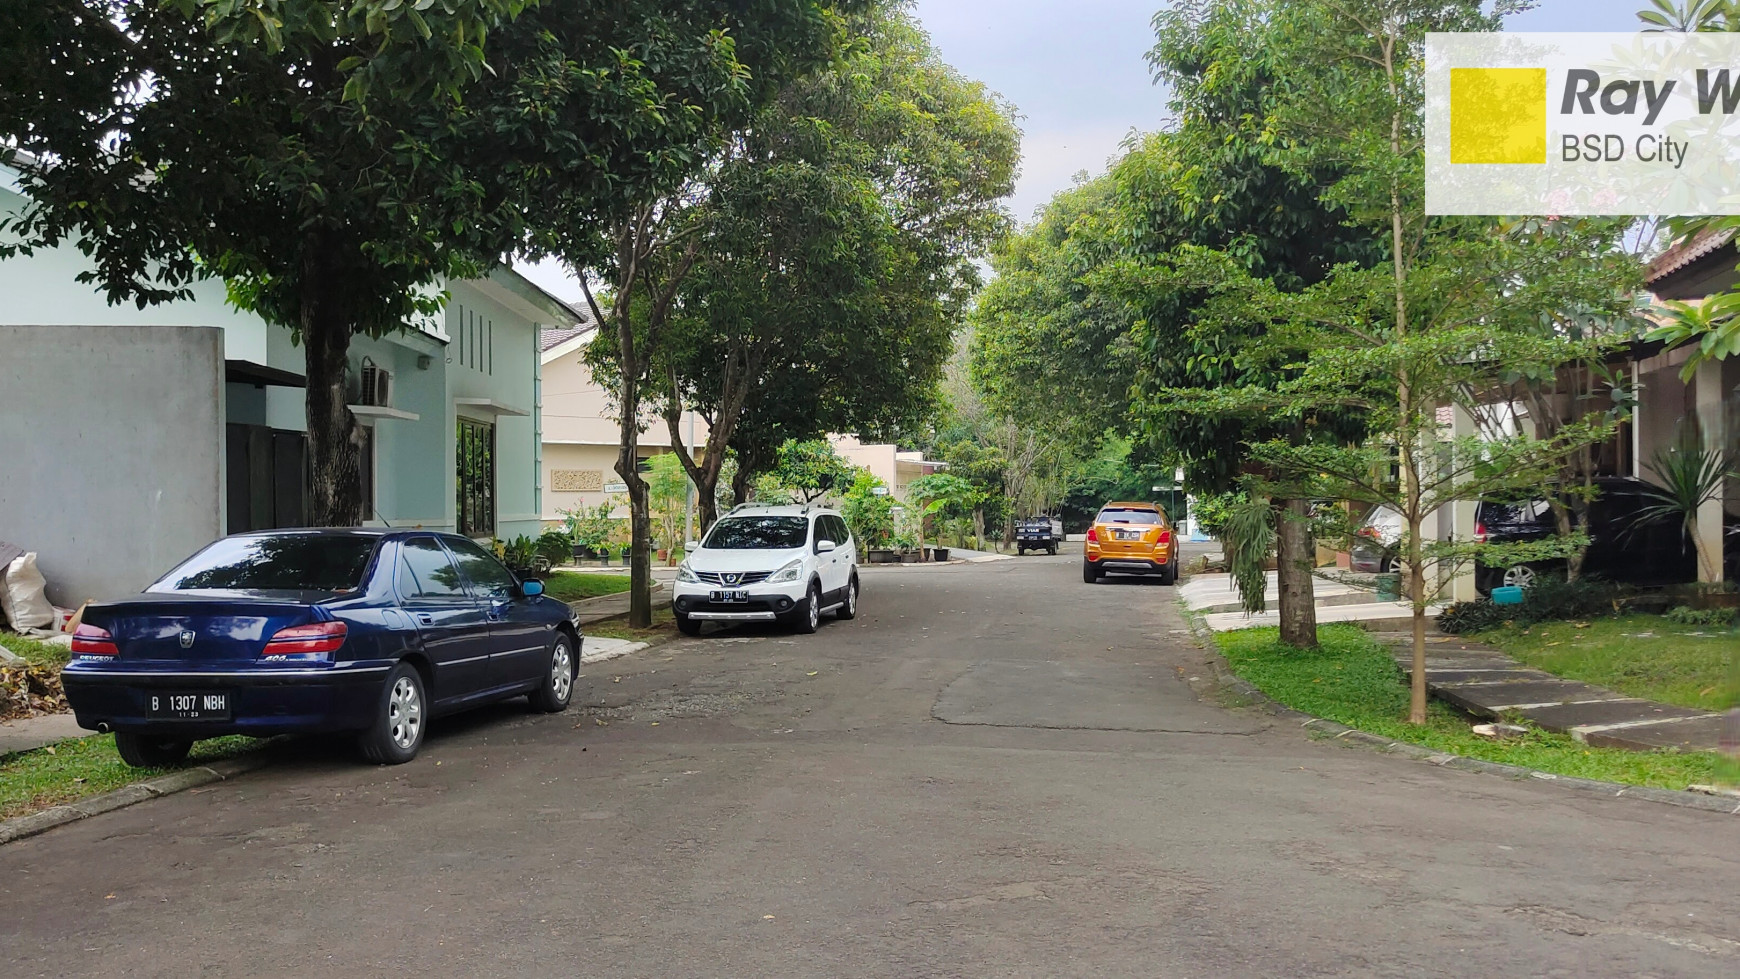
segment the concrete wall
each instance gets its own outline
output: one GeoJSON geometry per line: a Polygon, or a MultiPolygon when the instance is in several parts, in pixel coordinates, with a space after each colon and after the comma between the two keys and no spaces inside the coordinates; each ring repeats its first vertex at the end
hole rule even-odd
{"type": "Polygon", "coordinates": [[[224,337],[221,328],[160,326],[0,326],[0,527],[0,538],[37,552],[52,602],[72,608],[87,599],[111,599],[135,593],[182,559],[224,533],[224,337]]]}

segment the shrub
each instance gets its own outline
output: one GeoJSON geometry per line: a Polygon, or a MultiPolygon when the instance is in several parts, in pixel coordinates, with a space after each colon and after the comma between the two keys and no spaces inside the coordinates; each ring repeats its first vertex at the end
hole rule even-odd
{"type": "Polygon", "coordinates": [[[1466,635],[1481,632],[1500,627],[1517,615],[1519,606],[1500,605],[1488,599],[1481,599],[1454,603],[1443,610],[1436,621],[1439,631],[1453,635],[1466,635]]]}
{"type": "Polygon", "coordinates": [[[1501,605],[1487,599],[1455,603],[1444,610],[1437,619],[1437,627],[1446,634],[1463,635],[1489,630],[1510,623],[1525,627],[1540,622],[1584,619],[1618,614],[1620,589],[1611,583],[1592,578],[1585,578],[1572,582],[1556,576],[1540,576],[1524,593],[1521,605],[1501,605]]]}
{"type": "Polygon", "coordinates": [[[1712,608],[1708,609],[1696,609],[1686,606],[1678,606],[1665,613],[1665,618],[1677,624],[1691,626],[1729,627],[1735,624],[1738,613],[1733,609],[1712,608]]]}
{"type": "Polygon", "coordinates": [[[536,542],[536,553],[552,566],[564,564],[572,559],[574,539],[562,530],[552,529],[543,532],[536,542]]]}
{"type": "Polygon", "coordinates": [[[1532,586],[1525,590],[1520,614],[1515,618],[1528,623],[1618,615],[1619,587],[1600,579],[1585,577],[1572,582],[1558,576],[1538,576],[1532,586]]]}

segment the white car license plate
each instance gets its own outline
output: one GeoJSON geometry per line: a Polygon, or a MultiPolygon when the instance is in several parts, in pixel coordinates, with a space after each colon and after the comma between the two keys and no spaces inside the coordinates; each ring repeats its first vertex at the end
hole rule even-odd
{"type": "Polygon", "coordinates": [[[1131,541],[1137,541],[1143,539],[1143,533],[1136,531],[1124,531],[1120,530],[1114,532],[1116,540],[1131,541]]]}
{"type": "Polygon", "coordinates": [[[147,695],[148,715],[155,718],[193,720],[230,719],[231,708],[227,692],[152,692],[147,695]]]}
{"type": "Polygon", "coordinates": [[[749,595],[747,591],[741,590],[720,590],[711,592],[710,601],[717,603],[743,603],[748,601],[749,595]]]}

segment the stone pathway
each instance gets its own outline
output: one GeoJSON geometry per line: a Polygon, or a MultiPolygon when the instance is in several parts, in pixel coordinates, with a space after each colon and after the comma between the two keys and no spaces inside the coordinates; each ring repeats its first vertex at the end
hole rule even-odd
{"type": "MultiPolygon", "coordinates": [[[[1491,719],[1517,715],[1546,730],[1569,735],[1590,745],[1643,751],[1666,749],[1686,751],[1715,750],[1723,721],[1722,715],[1630,697],[1525,666],[1492,647],[1451,637],[1433,638],[1427,652],[1427,690],[1434,696],[1469,713],[1491,719]]],[[[1405,676],[1411,680],[1411,651],[1399,644],[1394,655],[1405,676]]]]}

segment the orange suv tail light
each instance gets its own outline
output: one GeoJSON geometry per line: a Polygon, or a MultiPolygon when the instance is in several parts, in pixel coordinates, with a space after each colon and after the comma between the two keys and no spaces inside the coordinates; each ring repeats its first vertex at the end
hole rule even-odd
{"type": "Polygon", "coordinates": [[[1091,526],[1087,532],[1086,539],[1089,542],[1098,542],[1097,528],[1091,526]]]}
{"type": "Polygon", "coordinates": [[[1157,539],[1157,543],[1164,545],[1171,543],[1172,535],[1170,530],[1164,529],[1159,532],[1157,539]]]}

